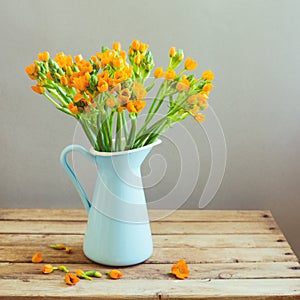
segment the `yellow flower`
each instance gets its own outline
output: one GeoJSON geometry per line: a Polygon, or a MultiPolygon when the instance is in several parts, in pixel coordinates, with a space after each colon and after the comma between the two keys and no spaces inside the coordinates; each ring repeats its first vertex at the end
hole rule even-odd
{"type": "Polygon", "coordinates": [[[138,53],[135,57],[134,59],[134,63],[139,66],[140,65],[143,58],[143,56],[142,55],[138,53]]]}
{"type": "Polygon", "coordinates": [[[177,76],[176,72],[172,69],[170,69],[166,71],[165,74],[165,78],[168,80],[172,80],[176,78],[177,76]]]}
{"type": "Polygon", "coordinates": [[[149,45],[146,44],[141,42],[140,45],[139,50],[141,53],[145,53],[147,50],[149,46],[149,45]]]}
{"type": "Polygon", "coordinates": [[[187,58],[185,61],[184,66],[186,70],[192,70],[196,69],[198,64],[197,64],[196,60],[195,62],[192,58],[187,58]]]}
{"type": "Polygon", "coordinates": [[[44,62],[48,61],[50,57],[49,52],[42,52],[38,54],[39,61],[40,60],[44,62]]]}
{"type": "Polygon", "coordinates": [[[156,78],[160,78],[164,76],[163,68],[161,67],[159,68],[157,68],[154,72],[154,77],[156,78]]]}
{"type": "Polygon", "coordinates": [[[214,75],[212,71],[210,70],[205,70],[207,71],[203,72],[202,77],[202,79],[206,80],[211,81],[214,79],[214,75]]]}
{"type": "Polygon", "coordinates": [[[66,76],[62,76],[61,75],[60,82],[63,86],[66,86],[68,84],[68,80],[66,76]]]}

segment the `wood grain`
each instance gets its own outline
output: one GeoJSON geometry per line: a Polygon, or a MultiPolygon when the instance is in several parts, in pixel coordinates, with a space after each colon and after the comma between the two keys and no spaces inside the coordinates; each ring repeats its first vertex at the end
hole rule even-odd
{"type": "Polygon", "coordinates": [[[153,236],[154,248],[153,255],[144,263],[134,266],[120,268],[125,276],[119,281],[109,280],[106,275],[92,281],[81,280],[76,286],[70,287],[64,283],[64,273],[57,271],[46,275],[41,272],[42,264],[65,265],[74,273],[77,269],[89,270],[96,269],[104,273],[112,269],[107,266],[95,264],[84,256],[82,248],[87,218],[85,210],[0,209],[0,299],[116,299],[208,299],[237,300],[241,299],[256,300],[287,299],[300,300],[300,266],[297,258],[269,211],[149,211],[153,236]],[[180,258],[185,258],[188,263],[191,274],[187,280],[181,281],[168,274],[173,264],[180,258]],[[72,254],[52,249],[48,246],[54,243],[62,243],[72,247],[72,254]],[[31,264],[31,257],[36,252],[42,252],[45,261],[40,264],[31,264]]]}

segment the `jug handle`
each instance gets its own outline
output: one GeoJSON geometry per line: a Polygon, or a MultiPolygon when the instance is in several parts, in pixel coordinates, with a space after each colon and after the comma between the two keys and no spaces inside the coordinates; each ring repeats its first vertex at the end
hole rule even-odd
{"type": "Polygon", "coordinates": [[[60,157],[60,161],[62,165],[71,179],[76,189],[79,194],[83,204],[87,212],[89,212],[91,205],[91,203],[85,191],[76,175],[74,171],[68,163],[67,161],[67,157],[68,153],[75,151],[79,152],[80,153],[86,158],[95,163],[95,157],[91,154],[83,147],[79,145],[70,145],[63,149],[60,157]]]}

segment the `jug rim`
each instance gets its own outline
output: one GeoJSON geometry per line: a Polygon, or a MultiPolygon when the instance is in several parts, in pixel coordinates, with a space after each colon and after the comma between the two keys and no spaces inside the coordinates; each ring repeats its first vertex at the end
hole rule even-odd
{"type": "Polygon", "coordinates": [[[162,143],[162,140],[160,139],[158,139],[152,143],[145,146],[128,150],[119,151],[113,152],[104,152],[96,151],[92,146],[90,149],[90,153],[95,156],[114,156],[127,154],[136,152],[149,148],[151,148],[162,143]]]}

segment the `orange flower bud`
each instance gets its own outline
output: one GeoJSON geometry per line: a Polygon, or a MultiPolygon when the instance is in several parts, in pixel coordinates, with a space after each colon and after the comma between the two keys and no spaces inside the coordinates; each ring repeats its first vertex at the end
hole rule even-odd
{"type": "Polygon", "coordinates": [[[70,285],[74,285],[78,283],[80,281],[80,277],[79,279],[75,274],[70,273],[66,273],[65,278],[65,280],[66,284],[70,285]]]}
{"type": "Polygon", "coordinates": [[[35,92],[39,94],[43,94],[45,90],[42,86],[36,85],[38,86],[31,86],[31,89],[35,92]]]}
{"type": "Polygon", "coordinates": [[[196,60],[195,62],[192,58],[187,58],[184,64],[185,69],[188,70],[192,70],[196,69],[198,64],[197,64],[196,60]]]}
{"type": "Polygon", "coordinates": [[[170,69],[165,72],[165,77],[167,80],[171,80],[175,79],[177,75],[175,71],[172,69],[170,69]]]}
{"type": "Polygon", "coordinates": [[[139,66],[140,65],[143,58],[144,57],[140,54],[137,54],[134,59],[134,63],[139,66]]]}
{"type": "Polygon", "coordinates": [[[159,68],[157,68],[154,72],[154,77],[156,78],[160,78],[164,76],[163,68],[161,67],[159,68]]]}
{"type": "Polygon", "coordinates": [[[171,273],[172,274],[176,276],[176,277],[180,279],[184,279],[189,276],[190,272],[186,263],[184,259],[182,259],[180,260],[172,266],[171,273]]]}
{"type": "Polygon", "coordinates": [[[115,279],[120,279],[123,275],[121,271],[115,269],[111,271],[106,273],[106,274],[110,276],[110,278],[115,279]]]}
{"type": "Polygon", "coordinates": [[[138,40],[133,40],[131,46],[133,50],[139,50],[140,46],[140,41],[138,40]]]}
{"type": "Polygon", "coordinates": [[[207,71],[203,72],[202,77],[202,79],[206,80],[211,81],[214,79],[214,75],[212,71],[210,70],[205,70],[207,71]]]}
{"type": "Polygon", "coordinates": [[[127,55],[125,51],[121,51],[120,53],[120,57],[122,57],[125,62],[126,58],[127,55]]]}
{"type": "Polygon", "coordinates": [[[49,52],[42,52],[38,54],[39,61],[40,60],[44,62],[48,61],[50,57],[49,52]]]}
{"type": "Polygon", "coordinates": [[[66,76],[61,76],[60,79],[60,83],[64,86],[66,86],[68,84],[68,80],[66,76]]]}
{"type": "Polygon", "coordinates": [[[113,45],[113,49],[116,51],[120,52],[121,50],[121,46],[120,42],[114,42],[113,45]]]}
{"type": "MultiPolygon", "coordinates": [[[[49,246],[53,249],[59,250],[63,250],[67,247],[65,245],[61,244],[53,244],[49,246]]],[[[80,95],[79,93],[80,97],[82,97],[81,94],[80,95]]],[[[75,97],[77,96],[76,94],[75,97]]]]}
{"type": "Polygon", "coordinates": [[[42,273],[47,274],[52,273],[54,269],[52,265],[50,264],[46,264],[42,269],[42,273]]]}
{"type": "Polygon", "coordinates": [[[195,94],[193,95],[192,95],[187,99],[188,103],[192,105],[196,103],[197,99],[197,95],[195,94]]]}
{"type": "Polygon", "coordinates": [[[35,253],[32,257],[32,262],[35,263],[39,263],[43,261],[43,257],[42,257],[41,253],[35,253]]]}
{"type": "Polygon", "coordinates": [[[119,57],[118,58],[114,58],[113,61],[113,66],[117,68],[121,68],[124,64],[124,62],[123,58],[119,57]]]}
{"type": "Polygon", "coordinates": [[[206,102],[209,98],[206,92],[202,91],[198,94],[198,99],[202,101],[205,101],[206,102]]]}
{"type": "Polygon", "coordinates": [[[169,55],[170,57],[174,57],[176,55],[177,51],[175,47],[171,47],[169,51],[169,55]]]}

